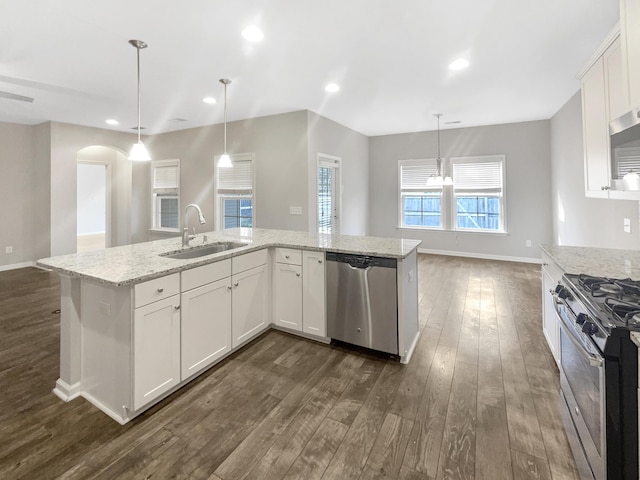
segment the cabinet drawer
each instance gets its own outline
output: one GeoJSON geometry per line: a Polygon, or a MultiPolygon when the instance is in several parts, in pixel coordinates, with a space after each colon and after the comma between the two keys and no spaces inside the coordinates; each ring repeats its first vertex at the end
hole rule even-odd
{"type": "Polygon", "coordinates": [[[231,259],[226,259],[224,260],[183,271],[181,274],[182,276],[182,292],[187,291],[200,286],[223,279],[231,275],[231,259]]]}
{"type": "Polygon", "coordinates": [[[276,263],[282,263],[296,265],[302,265],[302,254],[301,250],[292,249],[284,248],[276,248],[276,263]]]}
{"type": "Polygon", "coordinates": [[[268,253],[267,249],[263,249],[257,251],[233,257],[232,258],[232,273],[234,274],[248,270],[252,268],[266,264],[267,260],[268,253]]]}
{"type": "Polygon", "coordinates": [[[162,299],[178,294],[180,290],[180,275],[177,273],[162,277],[138,284],[134,285],[134,309],[162,299]]]}

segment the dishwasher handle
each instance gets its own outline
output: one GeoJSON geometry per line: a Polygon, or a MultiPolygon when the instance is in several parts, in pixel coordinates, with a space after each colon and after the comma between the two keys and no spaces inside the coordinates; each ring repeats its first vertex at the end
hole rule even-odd
{"type": "Polygon", "coordinates": [[[350,267],[360,269],[365,269],[373,267],[397,268],[397,262],[395,258],[380,257],[364,255],[340,253],[336,252],[326,252],[326,261],[329,262],[347,263],[350,267]]]}

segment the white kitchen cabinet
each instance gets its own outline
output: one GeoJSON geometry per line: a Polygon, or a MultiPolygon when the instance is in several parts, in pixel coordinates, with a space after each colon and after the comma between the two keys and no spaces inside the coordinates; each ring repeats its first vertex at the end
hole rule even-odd
{"type": "Polygon", "coordinates": [[[605,76],[607,103],[607,114],[608,122],[618,118],[631,110],[629,99],[629,91],[626,77],[623,71],[623,59],[620,36],[618,36],[603,54],[603,59],[605,71],[605,76]]]}
{"type": "Polygon", "coordinates": [[[134,309],[133,338],[133,402],[134,410],[139,409],[180,383],[180,295],[175,295],[134,309]]]}
{"type": "Polygon", "coordinates": [[[184,380],[196,374],[213,363],[231,350],[231,277],[223,279],[181,293],[181,379],[184,380]]]}
{"type": "Polygon", "coordinates": [[[310,251],[304,251],[302,255],[302,268],[303,272],[302,293],[302,306],[303,332],[322,337],[326,337],[326,312],[325,289],[325,257],[324,252],[310,251]]]}
{"type": "Polygon", "coordinates": [[[640,0],[620,0],[620,22],[622,45],[622,69],[626,82],[630,107],[633,108],[640,106],[640,30],[638,27],[640,24],[640,0]]]}
{"type": "Polygon", "coordinates": [[[233,273],[232,282],[232,349],[249,340],[268,327],[266,286],[267,287],[266,275],[267,269],[266,265],[262,265],[237,274],[233,273]]]}
{"type": "Polygon", "coordinates": [[[605,71],[604,58],[600,56],[582,78],[583,139],[584,149],[585,181],[585,193],[586,197],[607,198],[610,185],[610,162],[607,99],[605,84],[605,71]]]}
{"type": "Polygon", "coordinates": [[[557,315],[555,308],[555,298],[553,294],[558,283],[561,280],[562,274],[561,270],[557,267],[551,258],[543,254],[542,275],[542,293],[543,333],[546,340],[556,362],[559,366],[560,362],[559,355],[559,348],[560,332],[557,315]]]}
{"type": "Polygon", "coordinates": [[[302,266],[284,263],[276,263],[274,273],[275,279],[274,316],[275,314],[274,323],[278,326],[301,332],[303,328],[303,289],[302,266]]]}

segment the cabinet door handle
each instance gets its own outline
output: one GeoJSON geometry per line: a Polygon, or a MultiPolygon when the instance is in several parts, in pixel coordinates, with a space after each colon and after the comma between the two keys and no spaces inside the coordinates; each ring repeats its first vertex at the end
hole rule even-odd
{"type": "Polygon", "coordinates": [[[296,273],[296,276],[299,277],[302,275],[300,273],[296,273]]]}
{"type": "Polygon", "coordinates": [[[549,289],[549,292],[552,296],[555,292],[554,289],[549,289]]]}
{"type": "Polygon", "coordinates": [[[181,306],[180,308],[180,305],[176,305],[178,306],[174,306],[175,311],[176,310],[180,310],[181,306]]]}
{"type": "Polygon", "coordinates": [[[321,264],[323,263],[322,260],[318,260],[318,263],[321,264]]]}
{"type": "Polygon", "coordinates": [[[610,188],[610,186],[603,186],[602,185],[601,190],[609,190],[610,188]]]}
{"type": "Polygon", "coordinates": [[[229,290],[232,290],[232,287],[231,286],[227,286],[228,291],[229,290]]]}
{"type": "Polygon", "coordinates": [[[164,288],[157,288],[157,292],[160,293],[162,293],[164,290],[164,288]]]}
{"type": "Polygon", "coordinates": [[[237,282],[233,284],[236,288],[237,287],[239,286],[239,282],[237,282]]]}
{"type": "Polygon", "coordinates": [[[542,263],[542,266],[549,266],[549,264],[547,263],[542,263]]]}
{"type": "Polygon", "coordinates": [[[285,255],[285,258],[288,259],[291,257],[289,255],[285,255]]]}

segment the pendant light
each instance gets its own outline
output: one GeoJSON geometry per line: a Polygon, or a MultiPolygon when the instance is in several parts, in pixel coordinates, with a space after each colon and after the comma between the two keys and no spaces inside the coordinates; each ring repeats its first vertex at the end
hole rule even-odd
{"type": "Polygon", "coordinates": [[[437,147],[436,170],[436,176],[430,176],[427,180],[427,186],[441,186],[445,185],[450,186],[454,184],[450,176],[443,177],[441,168],[442,160],[440,154],[440,117],[443,115],[438,113],[433,115],[437,118],[437,147]]]}
{"type": "Polygon", "coordinates": [[[129,40],[129,43],[137,49],[137,86],[138,108],[138,119],[137,132],[138,136],[137,141],[132,147],[128,158],[132,161],[150,161],[151,159],[149,154],[143,143],[141,141],[141,120],[140,81],[140,50],[148,47],[148,45],[144,42],[140,40],[129,40]]]}
{"type": "Polygon", "coordinates": [[[224,153],[220,158],[218,162],[218,168],[229,168],[233,167],[231,160],[227,152],[227,85],[231,83],[231,80],[226,78],[218,80],[224,85],[224,153]]]}

